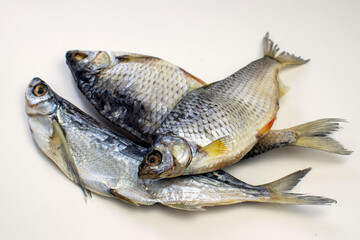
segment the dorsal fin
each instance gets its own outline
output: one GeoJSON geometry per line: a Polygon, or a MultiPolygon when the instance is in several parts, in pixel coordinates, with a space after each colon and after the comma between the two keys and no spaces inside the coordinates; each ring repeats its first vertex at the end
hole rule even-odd
{"type": "Polygon", "coordinates": [[[269,37],[269,33],[266,33],[266,34],[263,40],[264,50],[264,56],[267,56],[276,60],[280,62],[283,66],[287,65],[298,64],[296,65],[303,64],[309,61],[309,59],[305,60],[292,54],[290,54],[284,51],[279,54],[278,53],[279,49],[278,45],[273,42],[269,37]]]}
{"type": "Polygon", "coordinates": [[[116,56],[116,60],[117,59],[121,62],[130,62],[137,61],[144,62],[149,61],[160,60],[162,59],[158,59],[160,58],[145,55],[132,53],[127,53],[129,54],[120,55],[116,56]]]}

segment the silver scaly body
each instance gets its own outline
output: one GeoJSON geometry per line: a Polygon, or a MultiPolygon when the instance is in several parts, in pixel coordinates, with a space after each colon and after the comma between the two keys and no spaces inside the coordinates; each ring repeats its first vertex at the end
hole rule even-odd
{"type": "MultiPolygon", "coordinates": [[[[83,51],[75,50],[67,52],[66,57],[67,63],[80,90],[100,114],[113,123],[137,137],[142,145],[146,145],[152,142],[152,136],[163,121],[181,98],[191,91],[207,84],[181,68],[164,60],[154,57],[139,54],[107,51],[83,51]]],[[[286,146],[299,146],[298,135],[292,130],[285,129],[281,130],[271,130],[245,155],[243,159],[263,153],[270,150],[286,146]]],[[[340,144],[330,144],[333,148],[326,147],[319,149],[342,154],[348,154],[340,144]]],[[[319,148],[319,144],[308,143],[300,145],[317,149],[319,148]]]]}
{"type": "Polygon", "coordinates": [[[307,61],[284,52],[278,55],[278,48],[269,38],[268,33],[264,38],[264,57],[249,64],[226,79],[196,89],[190,92],[180,100],[161,125],[156,131],[157,137],[139,172],[142,178],[169,178],[184,175],[203,173],[216,170],[233,164],[243,158],[271,128],[279,108],[279,100],[284,91],[283,86],[278,78],[278,73],[285,65],[302,64],[307,61]],[[181,154],[176,150],[180,148],[193,154],[181,154]],[[162,160],[154,163],[154,156],[162,160]]]}
{"type": "Polygon", "coordinates": [[[336,203],[332,199],[314,196],[287,193],[287,191],[294,187],[309,170],[308,169],[296,172],[277,181],[265,185],[257,186],[247,184],[235,178],[223,171],[219,171],[202,175],[186,176],[170,179],[165,179],[157,181],[143,180],[137,177],[137,170],[144,156],[146,149],[116,135],[67,101],[55,94],[46,83],[36,77],[30,84],[26,96],[26,109],[33,138],[42,151],[57,164],[62,171],[82,188],[87,195],[90,191],[108,197],[114,197],[138,205],[150,205],[158,203],[172,207],[187,210],[202,210],[202,207],[209,206],[231,204],[247,201],[279,203],[306,204],[327,204],[336,203]]]}
{"type": "Polygon", "coordinates": [[[97,110],[102,115],[114,124],[123,128],[141,140],[147,143],[151,143],[153,134],[176,104],[186,93],[205,84],[204,82],[177,66],[158,58],[144,55],[130,53],[103,51],[76,51],[68,51],[66,55],[67,63],[80,90],[97,110]]]}

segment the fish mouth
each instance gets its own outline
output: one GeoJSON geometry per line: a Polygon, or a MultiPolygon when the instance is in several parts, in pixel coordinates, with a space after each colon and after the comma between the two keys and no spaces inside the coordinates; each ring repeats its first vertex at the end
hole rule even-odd
{"type": "Polygon", "coordinates": [[[152,169],[143,162],[139,165],[138,176],[141,179],[147,180],[146,179],[156,180],[160,179],[160,175],[159,172],[154,169],[152,169]]]}
{"type": "Polygon", "coordinates": [[[66,52],[65,56],[66,60],[66,64],[67,64],[75,80],[76,83],[80,77],[82,79],[82,75],[86,72],[85,68],[89,63],[89,58],[90,54],[89,54],[84,51],[75,50],[71,50],[66,52]]]}
{"type": "Polygon", "coordinates": [[[74,50],[69,50],[71,51],[67,51],[65,55],[66,61],[66,62],[70,62],[75,51],[76,52],[75,50],[74,50]]]}
{"type": "Polygon", "coordinates": [[[165,170],[164,169],[154,168],[153,167],[148,165],[144,162],[143,162],[139,165],[138,172],[138,177],[141,179],[147,180],[145,179],[157,180],[170,177],[174,177],[171,174],[174,170],[176,167],[176,163],[175,163],[170,167],[165,170]]]}
{"type": "Polygon", "coordinates": [[[31,102],[25,94],[25,103],[26,101],[25,107],[26,113],[29,115],[33,115],[33,113],[32,109],[38,105],[40,103],[35,104],[31,103],[31,102]]]}
{"type": "Polygon", "coordinates": [[[87,55],[85,54],[80,53],[78,50],[69,50],[71,51],[67,51],[65,56],[66,60],[66,63],[69,65],[75,65],[75,60],[79,60],[83,59],[87,57],[87,55]]]}
{"type": "Polygon", "coordinates": [[[65,53],[66,63],[69,67],[72,73],[84,72],[88,72],[88,71],[92,72],[100,69],[104,67],[101,63],[96,63],[96,59],[101,53],[105,53],[107,52],[99,51],[93,51],[74,50],[70,50],[65,53]]]}

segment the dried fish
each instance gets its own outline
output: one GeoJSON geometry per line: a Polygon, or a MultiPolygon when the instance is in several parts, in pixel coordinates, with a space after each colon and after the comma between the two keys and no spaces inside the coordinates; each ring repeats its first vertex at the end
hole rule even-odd
{"type": "Polygon", "coordinates": [[[45,154],[56,163],[65,175],[80,186],[87,195],[90,191],[108,197],[112,197],[137,205],[151,205],[158,203],[171,207],[186,210],[198,211],[207,206],[234,204],[248,201],[291,204],[311,204],[320,205],[337,203],[336,201],[328,198],[288,192],[308,173],[310,169],[301,170],[273,182],[258,186],[252,186],[241,181],[223,171],[218,171],[201,175],[187,176],[156,181],[139,179],[137,175],[137,170],[146,152],[146,149],[118,136],[89,116],[58,95],[41,79],[33,78],[26,93],[26,109],[32,134],[36,143],[45,154]]]}

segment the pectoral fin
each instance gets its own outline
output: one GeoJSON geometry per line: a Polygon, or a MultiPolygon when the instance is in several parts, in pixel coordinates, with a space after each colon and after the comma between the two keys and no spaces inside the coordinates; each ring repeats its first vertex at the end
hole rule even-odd
{"type": "Polygon", "coordinates": [[[207,145],[199,150],[199,151],[204,152],[208,155],[212,156],[216,156],[224,153],[230,149],[227,147],[227,143],[231,138],[227,136],[226,137],[220,138],[207,145]]]}
{"type": "Polygon", "coordinates": [[[116,198],[122,201],[132,204],[136,206],[141,206],[138,203],[126,197],[119,193],[118,193],[116,189],[112,189],[112,187],[109,191],[111,195],[112,195],[116,198]]]}
{"type": "Polygon", "coordinates": [[[90,191],[86,189],[85,185],[80,177],[76,164],[69,146],[66,137],[62,128],[58,122],[57,121],[53,121],[52,123],[54,131],[52,137],[53,142],[55,143],[55,141],[58,148],[57,151],[61,151],[64,158],[64,160],[68,169],[68,173],[71,174],[70,179],[71,179],[80,186],[86,198],[87,196],[91,197],[91,193],[90,191]]]}

